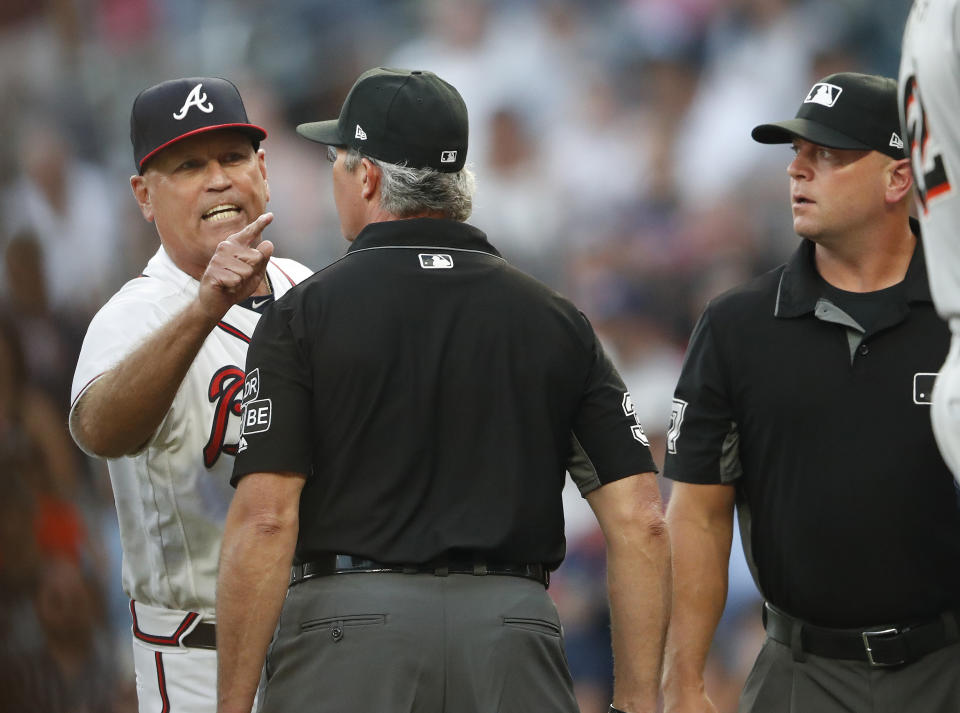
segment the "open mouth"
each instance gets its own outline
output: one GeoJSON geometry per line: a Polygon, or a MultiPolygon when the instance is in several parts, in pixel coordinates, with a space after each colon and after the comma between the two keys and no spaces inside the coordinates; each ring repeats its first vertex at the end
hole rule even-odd
{"type": "Polygon", "coordinates": [[[221,204],[211,208],[202,215],[203,220],[213,222],[228,220],[240,214],[240,208],[233,204],[221,204]]]}

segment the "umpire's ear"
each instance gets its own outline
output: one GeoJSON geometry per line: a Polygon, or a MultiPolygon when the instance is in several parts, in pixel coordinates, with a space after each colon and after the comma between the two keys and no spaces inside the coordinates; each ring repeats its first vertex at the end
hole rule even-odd
{"type": "Polygon", "coordinates": [[[910,196],[913,185],[913,174],[909,158],[893,160],[889,163],[885,172],[886,180],[886,198],[889,203],[897,203],[910,196]]]}
{"type": "Polygon", "coordinates": [[[154,218],[154,213],[150,194],[144,175],[133,175],[130,179],[131,188],[134,196],[145,219],[149,222],[153,222],[154,218]]]}

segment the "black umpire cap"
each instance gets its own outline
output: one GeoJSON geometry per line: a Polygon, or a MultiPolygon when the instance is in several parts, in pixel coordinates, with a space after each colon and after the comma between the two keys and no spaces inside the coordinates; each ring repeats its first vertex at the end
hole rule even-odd
{"type": "Polygon", "coordinates": [[[219,129],[232,129],[249,134],[255,147],[259,149],[259,142],[267,137],[267,131],[249,122],[241,96],[236,86],[225,78],[193,77],[165,81],[141,91],[134,101],[130,118],[131,134],[136,168],[141,175],[147,161],[168,145],[192,135],[219,129]]]}
{"type": "Polygon", "coordinates": [[[308,139],[322,144],[355,148],[363,154],[393,164],[403,164],[412,168],[432,168],[440,172],[448,173],[460,171],[465,164],[468,142],[468,119],[466,106],[460,94],[453,86],[430,71],[383,68],[369,69],[359,77],[348,94],[338,119],[301,124],[297,128],[298,133],[308,139]]]}
{"type": "Polygon", "coordinates": [[[895,159],[906,158],[900,127],[897,99],[897,84],[895,80],[880,76],[845,72],[828,75],[813,85],[801,104],[794,119],[759,125],[752,130],[752,136],[756,141],[767,144],[788,143],[797,137],[825,147],[843,149],[876,150],[895,159]]]}

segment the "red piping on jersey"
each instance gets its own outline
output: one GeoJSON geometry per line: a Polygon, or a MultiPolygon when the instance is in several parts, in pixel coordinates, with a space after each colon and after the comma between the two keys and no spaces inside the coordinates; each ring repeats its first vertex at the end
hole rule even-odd
{"type": "Polygon", "coordinates": [[[290,282],[291,286],[295,286],[296,282],[281,268],[276,263],[271,261],[271,264],[290,282]]]}
{"type": "Polygon", "coordinates": [[[166,690],[165,677],[165,671],[163,665],[161,652],[155,652],[155,658],[157,673],[157,680],[162,703],[161,713],[169,713],[170,709],[170,704],[168,695],[166,690]]]}
{"type": "Polygon", "coordinates": [[[87,388],[97,379],[104,375],[107,372],[101,372],[92,378],[82,387],[77,396],[71,404],[70,407],[72,409],[76,402],[84,393],[87,388]]]}
{"type": "Polygon", "coordinates": [[[225,322],[219,321],[216,326],[231,335],[249,344],[252,339],[237,328],[225,322]]]}
{"type": "Polygon", "coordinates": [[[135,607],[135,600],[131,600],[130,606],[133,622],[133,633],[134,637],[145,642],[157,645],[162,645],[179,646],[180,640],[184,633],[199,616],[197,612],[191,612],[186,615],[172,636],[162,636],[144,633],[139,627],[135,607]]]}

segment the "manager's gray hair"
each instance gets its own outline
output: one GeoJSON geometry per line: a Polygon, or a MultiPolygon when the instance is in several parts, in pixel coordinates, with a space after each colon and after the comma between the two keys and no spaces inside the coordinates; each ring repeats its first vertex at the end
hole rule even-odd
{"type": "Polygon", "coordinates": [[[366,158],[379,168],[382,174],[381,191],[381,208],[399,218],[405,218],[424,212],[439,212],[450,219],[464,222],[472,213],[472,202],[476,184],[473,172],[465,167],[458,172],[444,173],[431,168],[411,168],[401,164],[390,164],[362,154],[353,148],[349,148],[344,160],[344,168],[351,172],[359,165],[362,158],[366,158]]]}

